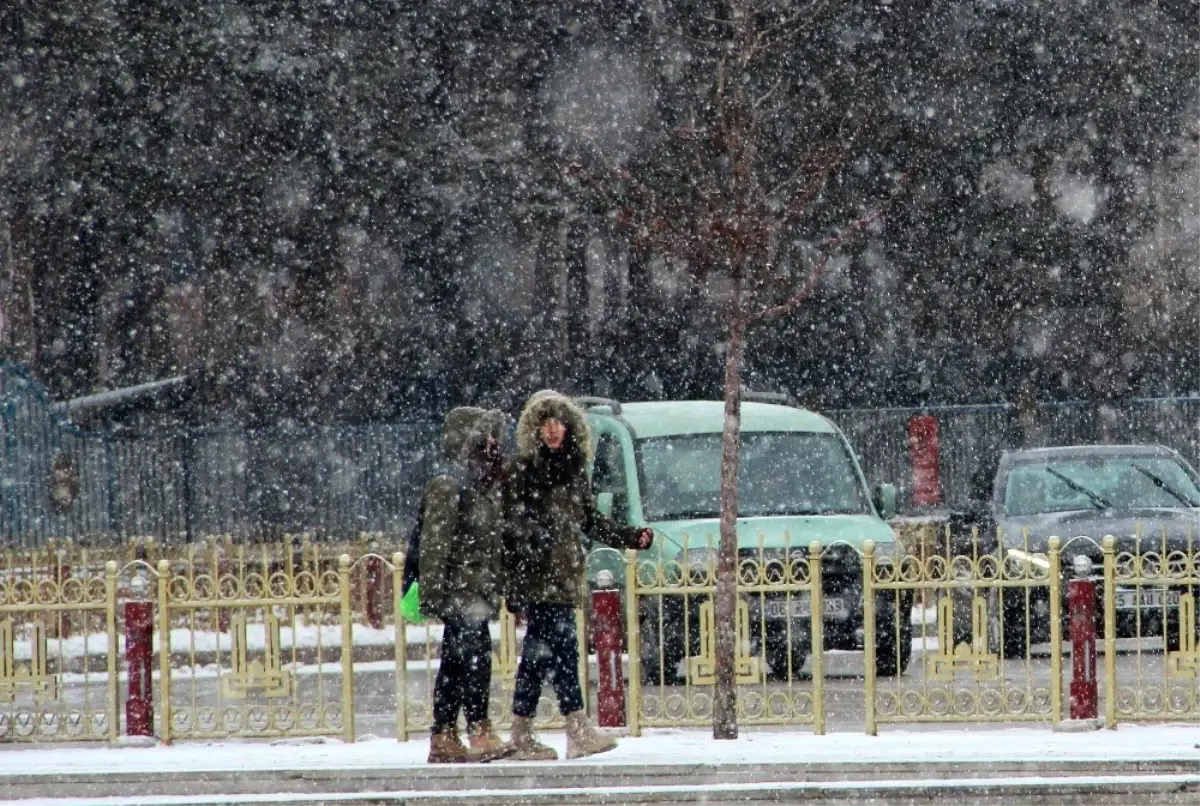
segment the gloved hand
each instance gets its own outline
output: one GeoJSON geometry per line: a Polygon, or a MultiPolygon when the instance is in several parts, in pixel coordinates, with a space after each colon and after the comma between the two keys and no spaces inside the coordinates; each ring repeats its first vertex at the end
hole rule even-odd
{"type": "Polygon", "coordinates": [[[645,550],[650,548],[653,542],[653,530],[648,527],[642,529],[639,534],[637,550],[645,550]]]}

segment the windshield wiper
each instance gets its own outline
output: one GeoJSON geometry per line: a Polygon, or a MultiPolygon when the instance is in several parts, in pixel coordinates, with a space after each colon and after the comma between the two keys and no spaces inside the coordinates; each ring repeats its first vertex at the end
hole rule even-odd
{"type": "Polygon", "coordinates": [[[1062,473],[1050,467],[1045,467],[1046,472],[1061,480],[1068,485],[1071,489],[1088,497],[1093,505],[1097,508],[1103,510],[1112,509],[1111,503],[1106,499],[1075,481],[1062,473]]]}
{"type": "Polygon", "coordinates": [[[719,518],[719,512],[708,510],[694,509],[696,510],[686,510],[674,511],[663,513],[651,513],[652,517],[647,520],[656,521],[664,521],[686,519],[698,519],[719,518]]]}
{"type": "Polygon", "coordinates": [[[1160,477],[1140,465],[1133,464],[1134,468],[1150,479],[1153,484],[1158,488],[1163,490],[1190,509],[1198,506],[1198,504],[1192,501],[1176,490],[1160,477]]]}

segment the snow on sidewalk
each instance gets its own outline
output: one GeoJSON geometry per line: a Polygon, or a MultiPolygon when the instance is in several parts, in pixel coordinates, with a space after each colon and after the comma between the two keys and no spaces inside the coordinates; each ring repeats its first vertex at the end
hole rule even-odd
{"type": "MultiPolygon", "coordinates": [[[[1200,761],[1200,726],[1140,726],[1128,725],[1116,730],[1065,734],[1037,728],[889,731],[874,738],[860,733],[836,733],[820,736],[799,732],[771,731],[744,732],[738,740],[717,742],[703,730],[653,730],[638,738],[623,738],[616,750],[593,758],[558,763],[577,765],[740,764],[804,763],[827,764],[851,762],[868,764],[958,762],[1075,762],[1200,761]]],[[[223,771],[330,770],[424,768],[428,742],[422,739],[402,743],[380,739],[349,744],[332,741],[309,744],[275,744],[252,742],[228,742],[151,747],[10,747],[0,750],[0,791],[6,777],[41,775],[55,776],[143,773],[174,774],[223,771]]],[[[543,740],[565,753],[565,739],[560,735],[544,734],[543,740]]]]}
{"type": "MultiPolygon", "coordinates": [[[[280,648],[285,651],[293,649],[341,648],[341,624],[310,625],[302,624],[295,628],[284,626],[280,628],[280,648]]],[[[170,630],[171,652],[228,653],[232,650],[232,635],[228,632],[216,632],[209,630],[193,630],[177,627],[170,630]]],[[[91,633],[62,639],[47,639],[47,650],[49,658],[76,658],[91,655],[107,654],[107,633],[91,633]]],[[[353,624],[352,633],[354,646],[391,646],[395,644],[395,626],[391,625],[376,629],[362,624],[353,624]]],[[[406,625],[405,636],[408,645],[441,644],[442,625],[431,623],[427,625],[406,625]]],[[[262,623],[246,625],[246,643],[248,651],[262,651],[266,645],[266,627],[262,623]]],[[[14,660],[30,660],[32,645],[28,639],[13,641],[14,660]]],[[[494,641],[500,638],[499,622],[494,622],[489,626],[494,641]]],[[[118,635],[118,649],[122,655],[125,650],[125,635],[118,635]]],[[[157,632],[153,638],[153,651],[158,652],[161,645],[157,632]]],[[[517,634],[523,635],[523,628],[517,634]]]]}

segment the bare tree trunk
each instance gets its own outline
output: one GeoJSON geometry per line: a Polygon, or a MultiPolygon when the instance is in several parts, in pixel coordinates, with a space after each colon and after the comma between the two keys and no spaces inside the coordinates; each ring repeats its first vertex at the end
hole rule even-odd
{"type": "Polygon", "coordinates": [[[533,342],[537,357],[538,384],[543,387],[556,387],[561,385],[567,362],[563,361],[563,336],[561,319],[563,258],[560,228],[561,218],[557,212],[545,210],[538,214],[535,225],[538,248],[534,270],[534,316],[536,327],[533,342]]]}
{"type": "MultiPolygon", "coordinates": [[[[586,373],[590,366],[591,346],[591,334],[589,328],[589,283],[588,250],[590,231],[589,221],[583,215],[576,215],[568,225],[566,244],[566,271],[567,335],[569,346],[573,353],[570,357],[572,364],[572,374],[586,373]]],[[[573,377],[572,381],[579,382],[585,378],[573,377]]]]}
{"type": "MultiPolygon", "coordinates": [[[[735,302],[725,359],[724,401],[725,410],[722,451],[720,503],[720,537],[714,611],[716,626],[716,683],[713,712],[713,739],[734,739],[738,738],[737,703],[734,672],[735,662],[737,583],[737,560],[738,468],[740,433],[741,368],[745,334],[745,314],[735,302]]],[[[740,300],[740,282],[735,282],[734,300],[740,300]]]]}

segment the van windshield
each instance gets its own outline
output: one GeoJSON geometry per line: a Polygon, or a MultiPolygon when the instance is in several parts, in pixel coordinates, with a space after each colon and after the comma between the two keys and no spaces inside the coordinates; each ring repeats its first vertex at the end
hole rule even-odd
{"type": "MultiPolygon", "coordinates": [[[[738,509],[740,517],[791,515],[863,514],[871,512],[859,475],[844,444],[835,434],[796,432],[742,432],[740,445],[738,509]]],[[[699,434],[641,439],[638,443],[643,485],[642,493],[643,515],[647,521],[718,517],[722,434],[699,434]]]]}

